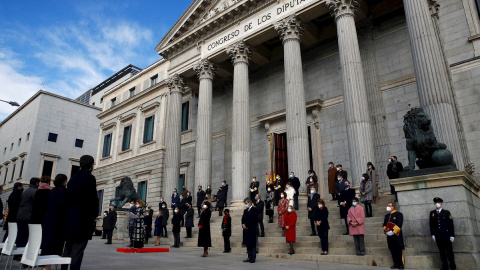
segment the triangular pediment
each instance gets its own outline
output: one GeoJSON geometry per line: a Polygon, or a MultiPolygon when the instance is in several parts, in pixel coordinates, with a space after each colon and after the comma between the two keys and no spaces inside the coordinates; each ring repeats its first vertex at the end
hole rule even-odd
{"type": "Polygon", "coordinates": [[[215,20],[215,17],[224,12],[231,9],[235,6],[240,5],[243,3],[252,0],[195,0],[183,14],[156,47],[155,50],[159,52],[164,48],[185,36],[185,35],[189,33],[194,29],[215,20]]]}

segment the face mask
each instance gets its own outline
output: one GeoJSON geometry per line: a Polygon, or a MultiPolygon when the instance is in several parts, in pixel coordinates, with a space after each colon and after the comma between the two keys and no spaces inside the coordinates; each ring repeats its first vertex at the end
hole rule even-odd
{"type": "Polygon", "coordinates": [[[167,206],[163,205],[162,204],[162,208],[165,208],[167,206]]]}
{"type": "Polygon", "coordinates": [[[309,176],[313,176],[313,174],[309,174],[309,176]]]}
{"type": "Polygon", "coordinates": [[[206,209],[208,208],[207,205],[203,205],[203,208],[206,209]]]}
{"type": "Polygon", "coordinates": [[[435,207],[438,209],[442,207],[442,205],[438,203],[437,203],[436,202],[435,207]]]}
{"type": "Polygon", "coordinates": [[[311,190],[311,194],[314,194],[316,192],[313,190],[311,190]]]}
{"type": "Polygon", "coordinates": [[[180,199],[183,199],[183,196],[181,196],[180,199]]]}
{"type": "Polygon", "coordinates": [[[107,215],[105,212],[104,216],[106,217],[107,215]]]}
{"type": "Polygon", "coordinates": [[[271,190],[271,188],[266,189],[270,192],[271,190]]]}
{"type": "Polygon", "coordinates": [[[277,180],[281,178],[279,177],[278,175],[276,178],[277,180]]]}
{"type": "Polygon", "coordinates": [[[160,199],[160,202],[163,202],[163,199],[160,199]]]}
{"type": "Polygon", "coordinates": [[[367,167],[370,169],[372,169],[372,166],[367,167]]]}
{"type": "Polygon", "coordinates": [[[342,181],[344,179],[342,178],[338,178],[337,177],[338,181],[342,181]]]}
{"type": "Polygon", "coordinates": [[[284,196],[285,195],[281,194],[281,198],[284,198],[284,196]]]}
{"type": "Polygon", "coordinates": [[[245,208],[248,209],[249,207],[248,203],[247,205],[246,203],[245,208]]]}
{"type": "Polygon", "coordinates": [[[386,209],[387,212],[391,212],[392,210],[392,208],[387,206],[386,209]]]}
{"type": "Polygon", "coordinates": [[[357,202],[352,202],[352,206],[354,206],[354,208],[357,204],[357,202]]]}
{"type": "Polygon", "coordinates": [[[159,212],[157,212],[157,215],[159,215],[159,212]]]}
{"type": "Polygon", "coordinates": [[[255,182],[256,180],[257,179],[252,179],[252,182],[255,182]]]}
{"type": "Polygon", "coordinates": [[[292,209],[288,209],[288,212],[291,213],[292,211],[292,209]]]}
{"type": "Polygon", "coordinates": [[[322,204],[318,204],[318,207],[321,208],[324,206],[322,204]]]}
{"type": "Polygon", "coordinates": [[[227,184],[222,184],[222,186],[225,186],[227,184]]]}
{"type": "Polygon", "coordinates": [[[347,188],[348,186],[348,184],[344,184],[344,187],[347,188]]]}
{"type": "Polygon", "coordinates": [[[130,207],[133,207],[133,204],[130,203],[130,207]]]}
{"type": "Polygon", "coordinates": [[[209,186],[206,188],[210,189],[212,187],[209,186]]]}
{"type": "Polygon", "coordinates": [[[365,177],[362,177],[362,180],[365,180],[365,177]]]}
{"type": "Polygon", "coordinates": [[[332,168],[332,165],[329,165],[329,168],[332,168]]]}
{"type": "Polygon", "coordinates": [[[178,210],[173,211],[176,213],[178,213],[178,210]]]}
{"type": "Polygon", "coordinates": [[[226,215],[228,215],[228,213],[226,212],[223,213],[226,215]]]}
{"type": "Polygon", "coordinates": [[[340,168],[337,168],[337,171],[340,171],[340,168]]]}
{"type": "Polygon", "coordinates": [[[389,159],[388,162],[391,163],[392,161],[392,159],[389,159]]]}
{"type": "Polygon", "coordinates": [[[293,178],[293,175],[289,175],[289,178],[293,178]]]}
{"type": "Polygon", "coordinates": [[[137,204],[136,206],[137,208],[141,206],[137,204]]]}
{"type": "Polygon", "coordinates": [[[191,195],[189,194],[191,193],[187,193],[187,196],[191,195]]]}

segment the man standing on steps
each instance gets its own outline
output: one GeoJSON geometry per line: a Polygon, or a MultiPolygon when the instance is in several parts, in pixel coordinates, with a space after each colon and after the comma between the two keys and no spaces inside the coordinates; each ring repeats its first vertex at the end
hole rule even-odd
{"type": "Polygon", "coordinates": [[[337,200],[337,193],[335,192],[336,184],[336,174],[337,170],[335,167],[333,162],[329,162],[328,167],[329,165],[328,174],[328,188],[329,192],[332,196],[332,201],[337,200]]]}
{"type": "Polygon", "coordinates": [[[430,212],[430,229],[433,241],[436,242],[438,248],[440,253],[440,257],[442,262],[442,269],[448,269],[448,262],[450,262],[450,269],[455,270],[456,266],[454,258],[453,245],[455,235],[454,230],[453,218],[451,214],[448,210],[443,209],[443,199],[436,197],[433,199],[436,209],[430,212]]]}
{"type": "Polygon", "coordinates": [[[252,201],[249,197],[244,199],[245,209],[242,218],[243,240],[243,244],[246,245],[247,249],[248,258],[242,262],[255,263],[256,257],[256,250],[257,232],[258,214],[258,210],[254,206],[252,201]]]}
{"type": "Polygon", "coordinates": [[[256,177],[254,177],[253,176],[252,181],[249,187],[250,195],[250,199],[253,201],[257,200],[255,198],[255,197],[258,193],[259,186],[259,182],[256,179],[256,177]]]}
{"type": "Polygon", "coordinates": [[[404,269],[405,260],[404,259],[403,251],[405,247],[404,245],[402,229],[403,223],[403,214],[396,211],[394,202],[389,202],[386,209],[389,213],[385,215],[383,226],[384,231],[387,236],[388,247],[391,253],[394,264],[391,268],[394,269],[404,269]]]}
{"type": "Polygon", "coordinates": [[[202,190],[202,186],[200,185],[198,186],[197,199],[197,210],[198,214],[197,218],[199,218],[202,210],[202,205],[205,199],[206,195],[205,191],[202,190]]]}
{"type": "Polygon", "coordinates": [[[294,172],[290,172],[289,179],[289,181],[294,189],[295,189],[294,200],[294,209],[297,210],[298,210],[298,198],[300,183],[299,179],[295,176],[294,172]]]}
{"type": "Polygon", "coordinates": [[[219,212],[219,216],[222,216],[223,212],[223,210],[226,206],[227,196],[228,189],[228,185],[227,185],[225,180],[224,182],[223,180],[221,188],[220,186],[217,193],[217,203],[216,208],[217,206],[217,211],[219,212]]]}
{"type": "Polygon", "coordinates": [[[309,217],[312,233],[310,236],[316,236],[316,232],[315,215],[315,211],[317,207],[317,204],[320,199],[320,196],[316,191],[315,187],[312,186],[310,189],[310,193],[308,197],[308,201],[307,205],[308,211],[308,219],[309,217]]]}
{"type": "MultiPolygon", "coordinates": [[[[340,208],[341,201],[340,198],[341,193],[344,191],[345,187],[345,181],[349,181],[346,178],[344,179],[342,174],[336,174],[337,176],[337,180],[335,184],[335,192],[337,196],[336,195],[337,201],[337,202],[340,208]]],[[[340,216],[342,219],[341,214],[341,210],[340,212],[340,216]]]]}
{"type": "Polygon", "coordinates": [[[349,225],[347,221],[347,217],[348,213],[349,210],[352,205],[352,201],[355,197],[355,191],[354,189],[350,189],[350,184],[348,180],[347,179],[344,183],[344,189],[340,194],[339,201],[341,218],[344,219],[346,228],[346,233],[343,234],[345,235],[349,235],[349,225]]]}
{"type": "Polygon", "coordinates": [[[343,166],[340,164],[339,164],[335,167],[337,167],[337,171],[336,174],[338,178],[338,175],[342,175],[343,179],[346,179],[344,180],[348,179],[348,175],[347,171],[345,171],[343,170],[343,166]]]}
{"type": "Polygon", "coordinates": [[[261,200],[261,195],[259,194],[258,193],[255,197],[255,207],[257,208],[258,212],[258,231],[257,233],[259,237],[265,237],[263,220],[264,216],[264,211],[265,205],[264,201],[261,200]]]}
{"type": "MultiPolygon", "coordinates": [[[[390,180],[399,178],[399,173],[404,170],[403,167],[402,163],[397,161],[397,157],[395,156],[391,156],[389,159],[389,163],[387,167],[387,176],[388,176],[390,180]]],[[[395,201],[393,202],[397,202],[398,200],[397,193],[394,186],[390,184],[391,194],[395,195],[395,201]]]]}

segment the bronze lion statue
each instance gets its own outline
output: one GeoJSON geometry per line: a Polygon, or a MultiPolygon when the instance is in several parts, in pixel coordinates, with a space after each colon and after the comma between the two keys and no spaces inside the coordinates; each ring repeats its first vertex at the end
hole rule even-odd
{"type": "Polygon", "coordinates": [[[132,180],[128,177],[123,177],[125,178],[122,178],[118,187],[120,189],[120,193],[119,197],[116,197],[110,200],[110,205],[115,207],[113,208],[117,209],[122,208],[125,204],[133,200],[134,201],[138,200],[139,198],[135,188],[134,188],[132,180]]]}
{"type": "Polygon", "coordinates": [[[448,150],[446,145],[437,141],[433,128],[431,125],[431,118],[426,114],[422,108],[412,108],[404,117],[404,125],[403,129],[405,134],[406,142],[406,146],[408,154],[409,165],[404,169],[409,170],[415,170],[415,162],[420,169],[451,165],[456,166],[456,165],[453,159],[453,154],[448,150]]]}

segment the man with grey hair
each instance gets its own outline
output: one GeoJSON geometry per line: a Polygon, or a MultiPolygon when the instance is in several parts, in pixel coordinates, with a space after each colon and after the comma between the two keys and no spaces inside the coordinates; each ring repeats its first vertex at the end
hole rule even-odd
{"type": "Polygon", "coordinates": [[[245,205],[245,209],[242,218],[243,239],[243,243],[247,248],[248,259],[244,260],[244,262],[255,263],[256,257],[257,232],[258,220],[258,210],[254,206],[252,200],[249,198],[245,198],[244,201],[245,205]]]}

